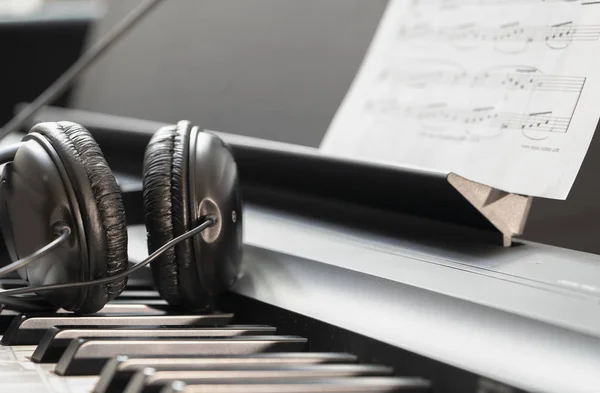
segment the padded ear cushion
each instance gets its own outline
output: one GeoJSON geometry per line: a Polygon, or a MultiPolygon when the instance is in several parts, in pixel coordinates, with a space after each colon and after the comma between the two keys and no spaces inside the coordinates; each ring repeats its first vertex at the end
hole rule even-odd
{"type": "MultiPolygon", "coordinates": [[[[145,152],[143,172],[143,194],[146,226],[148,233],[148,247],[150,254],[187,230],[187,223],[185,210],[187,205],[185,183],[183,176],[184,154],[183,149],[188,146],[185,142],[190,124],[186,122],[181,122],[176,126],[163,127],[154,134],[149,143],[145,152]]],[[[177,306],[182,305],[185,298],[181,292],[178,263],[189,264],[193,262],[191,241],[185,241],[180,243],[174,248],[168,250],[151,264],[154,279],[160,294],[169,304],[177,306]]]]}
{"type": "MultiPolygon", "coordinates": [[[[186,121],[180,121],[177,126],[174,142],[172,173],[172,212],[173,234],[175,238],[190,230],[188,181],[187,176],[187,150],[189,146],[189,139],[191,124],[186,121]]],[[[193,250],[192,240],[188,239],[175,246],[175,252],[178,275],[179,292],[183,299],[182,301],[185,306],[192,309],[205,308],[203,301],[205,297],[199,294],[200,288],[193,250]]]]}
{"type": "MultiPolygon", "coordinates": [[[[120,193],[116,180],[109,167],[99,147],[87,130],[78,124],[67,122],[44,123],[33,128],[31,132],[38,132],[46,137],[57,151],[68,173],[81,172],[81,166],[87,175],[88,182],[76,182],[75,192],[78,198],[83,198],[81,188],[90,186],[97,207],[98,217],[103,234],[99,234],[100,250],[90,248],[89,253],[96,253],[94,266],[89,267],[90,279],[96,279],[117,274],[125,270],[128,264],[127,245],[127,234],[125,212],[120,193]]],[[[87,295],[76,312],[89,313],[97,311],[108,302],[120,294],[125,287],[127,279],[126,278],[99,286],[89,287],[87,295]]],[[[88,215],[87,220],[94,219],[88,215]]]]}
{"type": "MultiPolygon", "coordinates": [[[[145,221],[148,234],[148,249],[151,254],[160,247],[173,239],[172,208],[171,193],[172,163],[175,127],[168,126],[160,129],[154,134],[146,148],[143,165],[143,198],[145,214],[145,221]]],[[[179,304],[180,300],[178,288],[177,268],[175,262],[175,248],[169,248],[151,264],[155,283],[162,298],[170,304],[179,304]]]]}

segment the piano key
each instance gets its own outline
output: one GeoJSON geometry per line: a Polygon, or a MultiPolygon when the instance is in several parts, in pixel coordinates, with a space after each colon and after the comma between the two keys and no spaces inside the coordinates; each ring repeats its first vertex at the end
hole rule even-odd
{"type": "Polygon", "coordinates": [[[79,329],[55,327],[48,329],[31,357],[32,361],[38,363],[53,363],[57,362],[72,339],[77,338],[158,338],[162,337],[177,338],[225,337],[232,336],[275,334],[276,328],[269,326],[250,326],[236,325],[214,328],[200,328],[188,327],[184,328],[140,329],[125,328],[121,329],[111,329],[79,328],[79,329]]]}
{"type": "Polygon", "coordinates": [[[158,393],[171,382],[178,381],[191,385],[201,384],[205,381],[234,380],[238,379],[249,380],[256,379],[278,381],[286,379],[293,379],[297,380],[304,379],[347,377],[368,376],[381,376],[390,375],[392,370],[387,367],[376,365],[316,365],[269,367],[250,369],[239,368],[225,369],[158,371],[153,368],[146,368],[137,372],[131,379],[123,393],[158,393]]]}
{"type": "Polygon", "coordinates": [[[204,393],[208,392],[217,393],[346,393],[423,393],[432,391],[430,382],[421,378],[391,377],[355,377],[357,378],[305,379],[293,379],[276,381],[270,380],[227,380],[207,381],[197,385],[187,385],[180,381],[176,381],[163,388],[159,393],[204,393]]]}
{"type": "Polygon", "coordinates": [[[221,356],[176,358],[133,358],[126,356],[117,356],[108,361],[101,372],[99,381],[93,391],[95,393],[121,392],[131,377],[139,370],[149,367],[162,371],[171,370],[178,370],[184,367],[189,370],[205,367],[209,365],[218,366],[239,366],[250,365],[254,366],[289,365],[330,364],[345,364],[357,362],[357,357],[353,355],[344,353],[268,353],[238,356],[221,356]]]}
{"type": "Polygon", "coordinates": [[[40,341],[48,328],[60,326],[91,326],[109,328],[146,326],[144,327],[175,326],[214,326],[227,324],[232,318],[232,314],[181,315],[137,315],[131,316],[115,315],[110,317],[94,315],[89,316],[63,315],[58,314],[54,316],[33,316],[21,315],[14,318],[0,341],[1,345],[35,345],[40,341]]]}
{"type": "MultiPolygon", "coordinates": [[[[162,301],[145,301],[143,304],[138,301],[131,300],[125,301],[114,301],[107,304],[94,315],[100,316],[101,315],[122,314],[127,315],[163,315],[167,313],[168,306],[166,302],[162,301]]],[[[0,334],[4,334],[4,333],[14,318],[22,313],[8,309],[4,309],[0,311],[0,334]]],[[[41,313],[34,313],[39,316],[43,315],[52,316],[58,314],[72,314],[64,309],[60,309],[55,312],[41,313]]]]}
{"type": "Polygon", "coordinates": [[[98,374],[107,361],[117,355],[140,356],[163,356],[170,357],[179,356],[251,354],[265,352],[291,352],[303,350],[307,342],[305,338],[294,336],[245,336],[237,337],[186,339],[73,339],[58,362],[54,372],[60,375],[83,375],[98,374]]]}

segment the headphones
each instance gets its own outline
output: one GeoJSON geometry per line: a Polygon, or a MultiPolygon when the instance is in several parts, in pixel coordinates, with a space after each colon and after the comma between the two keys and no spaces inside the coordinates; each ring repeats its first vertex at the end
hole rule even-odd
{"type": "MultiPolygon", "coordinates": [[[[0,153],[0,160],[6,163],[0,177],[0,225],[10,257],[14,260],[39,253],[39,258],[17,270],[21,278],[34,287],[20,293],[33,292],[39,286],[55,285],[59,289],[45,290],[40,294],[55,307],[84,314],[96,312],[122,292],[126,286],[128,269],[126,217],[118,184],[97,144],[89,132],[82,126],[71,122],[49,122],[35,125],[20,143],[0,153]],[[47,247],[61,235],[65,240],[57,246],[47,247]],[[63,288],[59,284],[86,283],[91,283],[63,288]],[[101,280],[101,285],[89,281],[101,280]]],[[[143,166],[143,195],[148,251],[157,254],[150,257],[153,278],[160,295],[172,306],[195,310],[211,310],[215,298],[236,282],[240,273],[242,250],[242,206],[237,167],[230,149],[220,138],[185,121],[162,128],[153,135],[145,152],[143,166]],[[194,227],[199,234],[190,236],[194,227]]]]}

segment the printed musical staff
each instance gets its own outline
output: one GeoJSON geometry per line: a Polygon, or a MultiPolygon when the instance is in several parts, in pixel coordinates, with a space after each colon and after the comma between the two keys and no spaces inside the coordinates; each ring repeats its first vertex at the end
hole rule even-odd
{"type": "Polygon", "coordinates": [[[475,88],[503,88],[507,90],[519,90],[550,91],[580,93],[585,83],[586,77],[545,75],[529,69],[524,69],[513,72],[498,72],[488,71],[477,73],[443,71],[401,72],[392,73],[388,70],[383,71],[379,76],[379,82],[401,84],[413,87],[429,87],[433,84],[475,88]]]}
{"type": "Polygon", "coordinates": [[[551,116],[553,112],[542,112],[538,113],[521,114],[515,113],[505,113],[500,115],[495,119],[495,123],[502,129],[519,129],[525,131],[540,131],[547,132],[566,133],[571,119],[570,117],[561,117],[551,116]]]}
{"type": "Polygon", "coordinates": [[[496,44],[506,42],[517,42],[521,43],[544,42],[552,49],[563,49],[573,41],[594,41],[600,39],[600,25],[576,25],[569,21],[549,26],[526,26],[517,21],[497,26],[480,26],[475,23],[471,23],[454,26],[441,27],[436,29],[427,24],[419,24],[409,27],[400,28],[398,34],[401,39],[408,40],[444,40],[449,41],[459,46],[466,45],[473,45],[479,42],[491,42],[496,44]]]}
{"type": "Polygon", "coordinates": [[[566,134],[572,117],[553,116],[551,111],[534,113],[517,113],[497,112],[494,107],[461,108],[453,108],[442,102],[423,105],[400,105],[390,100],[382,100],[368,103],[365,109],[371,111],[375,111],[381,114],[394,114],[418,120],[425,124],[437,124],[443,127],[453,127],[460,126],[466,128],[485,127],[503,130],[513,129],[525,132],[529,131],[566,134]]]}
{"type": "Polygon", "coordinates": [[[522,0],[411,0],[411,7],[428,6],[436,6],[441,9],[456,8],[463,6],[487,6],[510,5],[514,5],[530,3],[575,3],[583,5],[597,4],[597,2],[589,0],[522,0]]]}

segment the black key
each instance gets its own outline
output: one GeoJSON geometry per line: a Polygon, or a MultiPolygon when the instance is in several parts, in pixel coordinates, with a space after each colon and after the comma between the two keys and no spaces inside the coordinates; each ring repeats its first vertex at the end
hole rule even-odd
{"type": "Polygon", "coordinates": [[[208,392],[221,393],[350,393],[423,393],[432,391],[432,386],[430,382],[424,379],[418,378],[390,377],[359,377],[353,378],[311,379],[267,380],[219,380],[207,381],[197,385],[187,385],[181,381],[177,381],[162,389],[160,393],[204,393],[208,392]]]}
{"type": "MultiPolygon", "coordinates": [[[[153,285],[154,286],[152,277],[151,273],[151,269],[142,269],[143,273],[140,274],[139,270],[129,277],[127,281],[127,285],[126,290],[154,290],[153,285]],[[133,276],[135,275],[144,275],[142,276],[133,276]]],[[[128,267],[132,267],[136,263],[130,263],[128,267]]]]}
{"type": "Polygon", "coordinates": [[[14,318],[20,314],[19,312],[14,311],[7,309],[4,309],[0,310],[0,334],[4,334],[4,333],[8,328],[8,327],[14,318]]]}
{"type": "Polygon", "coordinates": [[[260,335],[273,334],[277,331],[274,327],[266,326],[240,326],[230,326],[210,328],[194,328],[196,327],[149,329],[147,328],[135,329],[130,328],[124,329],[68,328],[54,327],[48,329],[31,357],[32,361],[38,363],[56,363],[60,358],[71,340],[77,338],[159,338],[163,337],[170,338],[190,338],[213,337],[224,337],[250,335],[260,335]]]}
{"type": "MultiPolygon", "coordinates": [[[[163,315],[167,313],[168,305],[163,300],[159,301],[147,301],[143,304],[138,301],[130,300],[128,301],[114,301],[107,304],[97,313],[94,315],[110,315],[114,314],[135,315],[163,315]]],[[[8,309],[4,309],[0,311],[0,334],[4,334],[4,333],[14,318],[22,313],[8,309]]],[[[71,314],[63,309],[60,309],[55,312],[39,313],[28,313],[31,315],[35,314],[39,316],[43,315],[50,316],[54,316],[58,314],[71,314]]]]}
{"type": "Polygon", "coordinates": [[[165,300],[161,299],[142,299],[128,298],[124,299],[118,298],[112,301],[108,304],[142,304],[153,307],[158,306],[166,309],[170,308],[168,304],[165,300]]]}
{"type": "Polygon", "coordinates": [[[278,379],[274,378],[264,379],[219,379],[207,380],[195,385],[187,384],[181,381],[173,381],[161,389],[159,393],[204,393],[208,392],[215,393],[424,393],[432,391],[430,382],[421,378],[397,377],[355,377],[353,378],[318,378],[278,379]]]}
{"type": "Polygon", "coordinates": [[[203,370],[183,370],[158,371],[153,368],[146,368],[137,372],[131,379],[123,393],[157,393],[171,382],[180,381],[190,385],[199,384],[205,381],[244,379],[244,380],[257,379],[264,380],[303,379],[367,376],[383,376],[391,374],[392,368],[376,365],[363,365],[353,364],[351,365],[310,365],[296,366],[292,365],[274,366],[264,366],[260,368],[245,366],[238,368],[221,369],[217,366],[209,366],[203,370]]]}
{"type": "Polygon", "coordinates": [[[130,303],[110,302],[94,315],[120,314],[131,315],[166,315],[168,308],[166,304],[161,304],[151,305],[144,302],[130,303]]]}
{"type": "Polygon", "coordinates": [[[234,367],[248,365],[257,366],[327,364],[344,364],[357,362],[356,356],[343,353],[269,353],[239,356],[220,356],[181,358],[132,358],[125,356],[118,356],[110,360],[102,370],[99,381],[93,391],[95,393],[121,392],[135,373],[140,370],[149,367],[160,371],[185,369],[192,370],[210,365],[217,366],[229,366],[234,367]]]}
{"type": "Polygon", "coordinates": [[[28,285],[26,281],[16,278],[2,278],[4,279],[0,279],[0,289],[2,289],[6,290],[24,287],[28,285]]]}
{"type": "Polygon", "coordinates": [[[149,299],[161,299],[160,295],[157,291],[153,290],[131,290],[125,289],[117,298],[117,300],[130,299],[136,299],[139,301],[143,301],[149,299]]]}
{"type": "Polygon", "coordinates": [[[287,352],[303,350],[307,342],[305,338],[294,336],[244,336],[236,337],[189,339],[123,339],[119,340],[109,339],[73,339],[56,365],[55,372],[59,375],[89,375],[98,374],[108,360],[118,355],[139,356],[164,356],[168,357],[181,356],[216,355],[239,355],[266,352],[287,352]]]}
{"type": "MultiPolygon", "coordinates": [[[[135,315],[139,314],[158,315],[162,315],[166,313],[168,309],[168,305],[165,301],[148,302],[150,301],[144,302],[136,301],[130,300],[132,301],[115,301],[108,303],[94,315],[117,314],[122,314],[135,315]]],[[[0,312],[0,316],[9,316],[13,317],[21,314],[20,312],[7,309],[5,309],[0,312]]],[[[70,312],[63,309],[59,309],[54,312],[46,313],[50,316],[56,314],[71,314],[70,312]]],[[[34,313],[38,315],[42,313],[34,313]]]]}
{"type": "Polygon", "coordinates": [[[232,319],[233,315],[229,314],[185,315],[174,315],[154,316],[150,315],[132,316],[113,315],[109,316],[74,316],[68,315],[43,316],[45,317],[21,315],[14,318],[1,340],[1,345],[33,345],[38,344],[48,328],[60,326],[90,326],[108,328],[129,327],[191,326],[210,326],[225,325],[232,319]]]}

